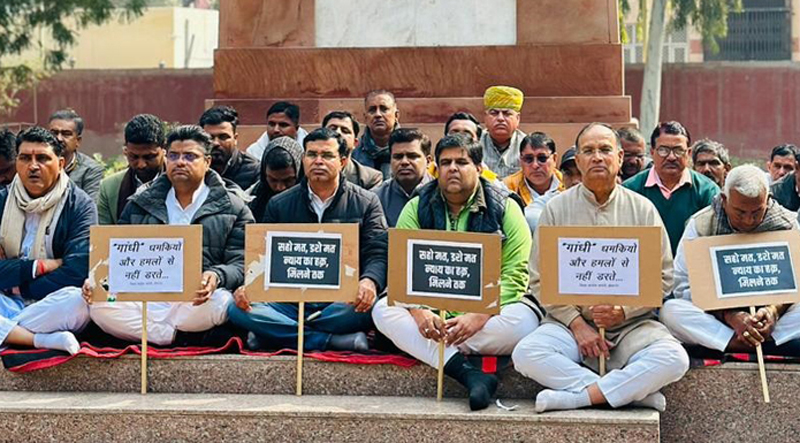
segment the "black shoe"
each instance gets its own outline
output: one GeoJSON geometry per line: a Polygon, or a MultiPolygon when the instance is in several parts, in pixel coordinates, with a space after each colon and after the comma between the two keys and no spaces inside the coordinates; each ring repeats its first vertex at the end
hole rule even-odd
{"type": "Polygon", "coordinates": [[[496,392],[497,386],[497,380],[496,376],[485,373],[471,364],[467,360],[461,353],[456,353],[447,363],[444,368],[444,372],[449,376],[453,378],[466,387],[469,392],[470,409],[474,411],[487,408],[496,392]]]}

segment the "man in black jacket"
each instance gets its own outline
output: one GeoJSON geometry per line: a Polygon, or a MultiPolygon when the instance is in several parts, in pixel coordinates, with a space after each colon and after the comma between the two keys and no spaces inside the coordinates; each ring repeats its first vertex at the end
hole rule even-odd
{"type": "MultiPolygon", "coordinates": [[[[172,345],[178,332],[202,332],[227,321],[227,309],[232,299],[229,292],[244,282],[244,225],[254,221],[250,211],[241,197],[242,191],[210,169],[212,144],[211,137],[198,126],[188,125],[178,127],[167,136],[166,173],[132,196],[122,214],[119,224],[172,225],[203,225],[203,272],[199,288],[192,303],[149,302],[148,307],[148,340],[158,345],[172,345]]],[[[107,333],[129,341],[138,341],[142,335],[141,304],[137,302],[92,303],[91,310],[92,320],[107,333]]],[[[84,285],[84,297],[89,301],[90,288],[88,280],[84,285]]]]}
{"type": "Polygon", "coordinates": [[[223,177],[236,183],[242,190],[246,190],[259,180],[259,160],[246,152],[240,152],[237,146],[238,135],[237,128],[239,122],[237,110],[229,106],[217,106],[206,110],[200,118],[199,125],[212,137],[211,168],[223,177]]]}
{"type": "MultiPolygon", "coordinates": [[[[272,198],[267,207],[265,223],[359,223],[359,249],[360,277],[358,293],[354,304],[334,303],[306,303],[305,350],[324,350],[328,349],[362,351],[367,350],[368,346],[365,332],[373,328],[370,311],[378,294],[385,290],[387,263],[387,226],[380,203],[375,195],[343,179],[341,172],[348,145],[339,134],[328,128],[320,128],[309,133],[304,140],[303,166],[306,178],[298,185],[272,198]]],[[[230,306],[228,314],[233,323],[252,332],[248,340],[250,348],[295,348],[297,343],[297,305],[288,303],[249,304],[244,287],[240,287],[234,294],[235,305],[230,306]]]]}
{"type": "Polygon", "coordinates": [[[97,222],[97,213],[94,203],[88,195],[70,180],[65,172],[64,145],[44,128],[34,127],[21,132],[16,140],[16,176],[9,186],[0,190],[0,207],[3,213],[0,222],[0,346],[17,345],[62,350],[75,355],[80,347],[73,333],[82,330],[89,321],[89,310],[81,298],[79,286],[88,274],[89,227],[97,222]]]}

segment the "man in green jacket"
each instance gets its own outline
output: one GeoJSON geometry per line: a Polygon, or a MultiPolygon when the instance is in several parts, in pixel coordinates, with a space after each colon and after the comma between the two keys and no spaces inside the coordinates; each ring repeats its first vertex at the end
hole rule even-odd
{"type": "Polygon", "coordinates": [[[532,242],[529,229],[516,195],[503,190],[480,177],[482,166],[482,146],[464,133],[442,137],[435,149],[435,159],[439,172],[439,178],[417,189],[418,196],[411,199],[403,209],[397,223],[397,229],[419,229],[489,233],[503,236],[501,256],[501,311],[499,315],[469,313],[453,316],[445,322],[428,309],[410,309],[388,305],[386,298],[379,301],[373,309],[373,319],[377,328],[401,349],[431,366],[439,367],[438,342],[446,341],[444,372],[458,381],[469,390],[471,410],[487,408],[498,383],[494,375],[485,374],[466,360],[463,354],[510,355],[518,341],[534,330],[538,324],[541,314],[536,306],[524,296],[528,281],[527,267],[532,242]]]}
{"type": "Polygon", "coordinates": [[[164,166],[164,149],[165,135],[163,122],[156,116],[149,114],[141,114],[133,117],[126,125],[124,133],[125,141],[123,152],[128,162],[128,168],[103,179],[100,185],[98,201],[98,217],[100,225],[116,224],[126,205],[128,198],[133,195],[140,186],[151,181],[162,173],[164,166]]]}
{"type": "Polygon", "coordinates": [[[679,121],[661,122],[651,134],[651,155],[653,159],[653,167],[637,174],[624,182],[623,186],[644,196],[654,204],[667,230],[673,255],[676,251],[687,221],[693,214],[711,204],[713,197],[721,191],[715,183],[703,175],[688,168],[692,154],[691,137],[687,129],[679,121]]]}

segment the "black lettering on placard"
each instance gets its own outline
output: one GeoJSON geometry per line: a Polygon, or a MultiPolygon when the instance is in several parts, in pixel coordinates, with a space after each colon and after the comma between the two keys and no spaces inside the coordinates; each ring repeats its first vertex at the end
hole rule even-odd
{"type": "Polygon", "coordinates": [[[333,237],[297,236],[283,235],[279,236],[271,236],[270,255],[268,266],[268,278],[266,282],[266,286],[279,286],[334,289],[340,287],[340,274],[342,239],[333,237]]]}
{"type": "Polygon", "coordinates": [[[768,245],[759,245],[711,248],[718,274],[717,287],[720,298],[748,295],[787,292],[796,290],[796,282],[789,248],[788,244],[772,244],[768,245]]]}
{"type": "Polygon", "coordinates": [[[421,240],[410,240],[409,244],[410,250],[409,260],[410,280],[409,295],[447,297],[452,298],[481,300],[482,295],[482,269],[483,251],[480,244],[464,244],[440,242],[425,242],[421,240]]]}

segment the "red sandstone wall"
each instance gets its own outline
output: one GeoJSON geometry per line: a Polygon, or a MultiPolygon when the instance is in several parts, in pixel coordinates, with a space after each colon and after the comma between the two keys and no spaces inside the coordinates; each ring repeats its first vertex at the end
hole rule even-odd
{"type": "MultiPolygon", "coordinates": [[[[746,157],[764,157],[773,145],[785,142],[800,143],[800,64],[782,64],[712,64],[669,66],[665,69],[663,81],[662,119],[677,119],[687,124],[695,138],[708,137],[724,142],[734,155],[746,157]]],[[[87,126],[84,144],[85,152],[101,152],[107,155],[119,153],[122,126],[133,115],[143,112],[152,112],[169,121],[195,122],[204,107],[204,99],[214,98],[212,70],[126,70],[122,71],[65,71],[42,83],[38,91],[38,122],[44,122],[51,111],[70,105],[85,117],[87,126]]],[[[638,114],[642,69],[639,65],[626,68],[625,92],[633,97],[633,115],[638,114]]],[[[1,121],[34,122],[33,100],[30,94],[26,94],[20,107],[11,118],[1,121]]]]}

